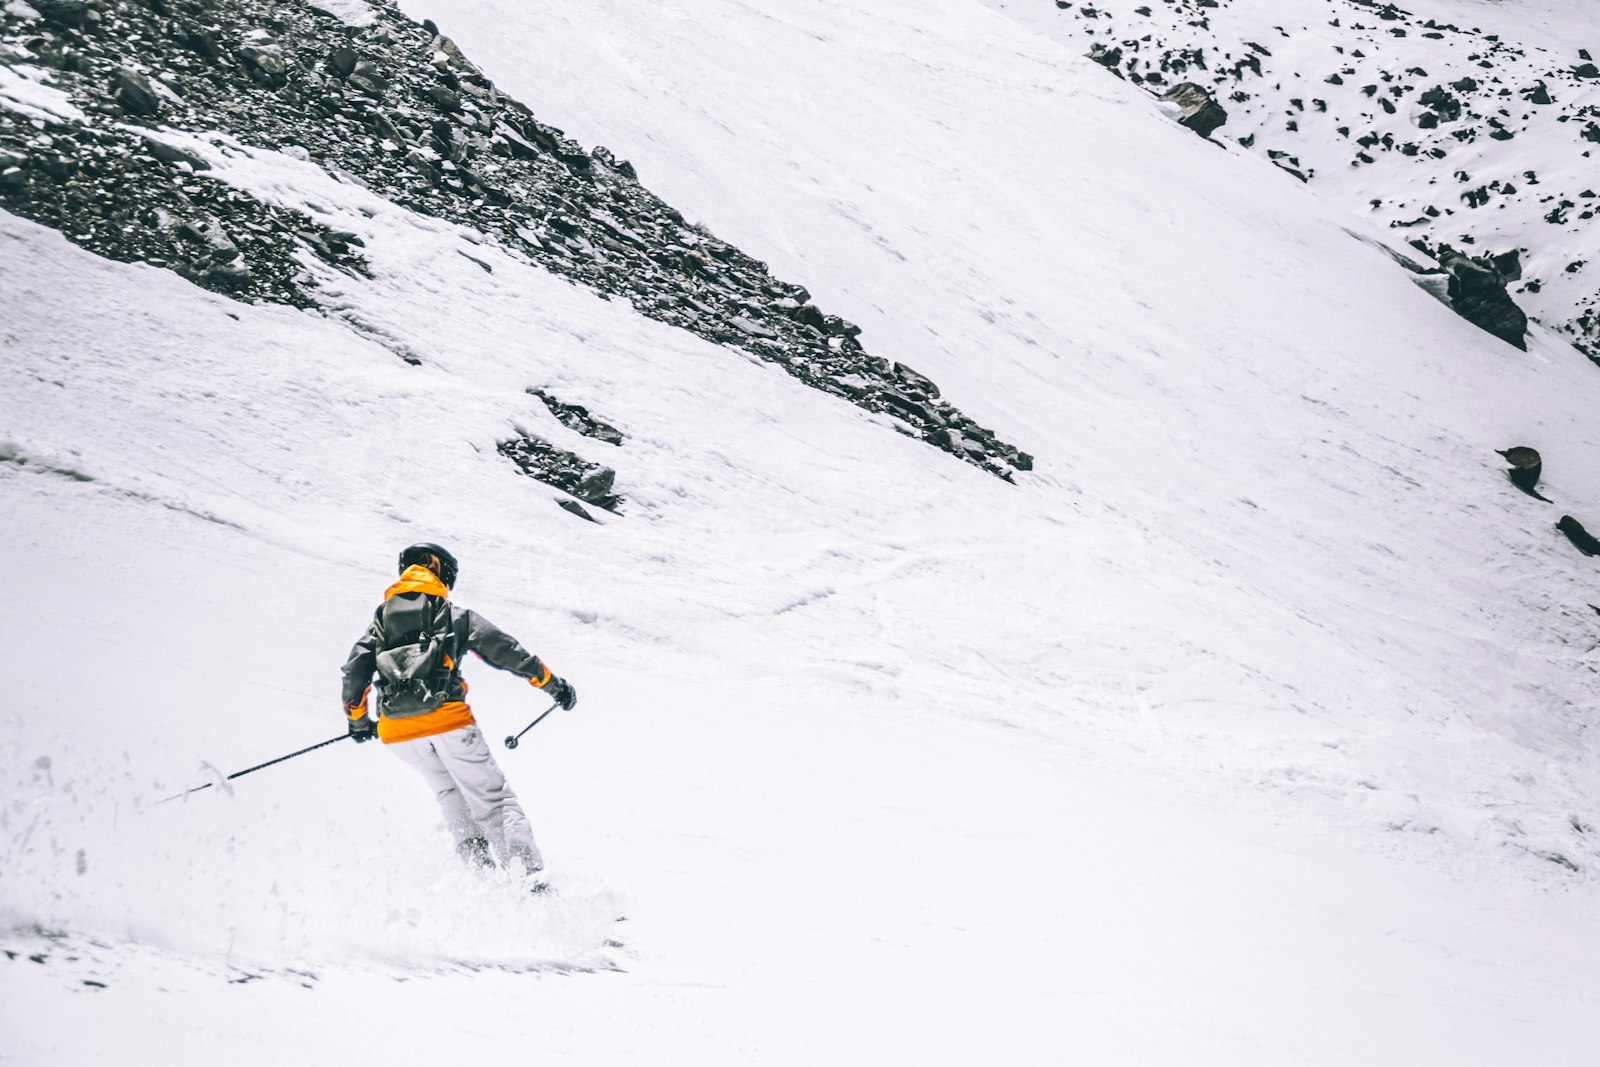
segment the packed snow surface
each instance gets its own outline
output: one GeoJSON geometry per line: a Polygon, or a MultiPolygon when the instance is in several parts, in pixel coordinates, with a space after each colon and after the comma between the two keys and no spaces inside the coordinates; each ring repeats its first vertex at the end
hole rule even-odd
{"type": "MultiPolygon", "coordinates": [[[[1596,569],[1553,529],[1563,512],[1600,524],[1596,368],[1542,330],[1523,354],[1456,318],[1353,230],[1363,225],[1258,159],[1199,141],[1067,48],[972,0],[556,5],[457,0],[424,11],[504,88],[587,144],[607,144],[667,199],[863,327],[873,350],[929,374],[954,403],[1037,457],[1016,486],[991,477],[769,367],[555,279],[466,230],[408,213],[287,153],[170,133],[227,180],[363,238],[373,278],[319,272],[331,314],[235,304],[153,268],[100,261],[34,224],[0,215],[0,490],[9,694],[0,708],[1,1055],[20,1064],[534,1060],[581,1063],[1581,1063],[1599,1040],[1600,756],[1593,725],[1596,569]],[[581,694],[499,758],[529,809],[558,892],[540,899],[459,870],[422,782],[378,745],[337,744],[229,783],[221,776],[338,734],[337,669],[391,577],[395,551],[416,539],[448,543],[463,562],[455,595],[542,654],[581,694]],[[617,468],[623,515],[585,524],[494,450],[522,430],[617,468]],[[583,404],[627,435],[616,449],[566,431],[527,388],[583,404]],[[1546,504],[1512,489],[1493,450],[1522,444],[1544,453],[1546,504]]],[[[474,706],[492,738],[519,730],[545,706],[518,680],[469,666],[474,706]]],[[[2,83],[0,108],[61,107],[42,87],[2,83]]]]}

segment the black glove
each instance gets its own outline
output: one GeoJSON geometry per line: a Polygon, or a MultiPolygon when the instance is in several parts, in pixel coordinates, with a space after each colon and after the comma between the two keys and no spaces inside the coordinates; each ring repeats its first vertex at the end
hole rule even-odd
{"type": "Polygon", "coordinates": [[[357,743],[363,743],[372,739],[377,736],[377,724],[371,718],[364,716],[360,718],[348,719],[349,736],[357,743]]]}
{"type": "Polygon", "coordinates": [[[570,711],[575,706],[577,698],[575,687],[563,678],[552,676],[543,688],[544,692],[551,696],[563,709],[570,711]]]}

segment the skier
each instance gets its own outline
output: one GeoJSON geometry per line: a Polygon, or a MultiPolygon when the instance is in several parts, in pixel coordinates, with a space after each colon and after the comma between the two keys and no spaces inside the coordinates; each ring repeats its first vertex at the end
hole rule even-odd
{"type": "Polygon", "coordinates": [[[433,789],[462,859],[481,866],[521,864],[523,876],[532,881],[544,865],[527,817],[498,767],[465,699],[467,686],[459,671],[465,652],[475,652],[490,665],[527,679],[569,711],[576,704],[575,688],[481,615],[448,602],[458,571],[456,558],[438,545],[423,542],[406,548],[399,556],[400,579],[390,586],[367,631],[355,644],[343,669],[343,698],[350,736],[359,743],[377,737],[405,762],[417,769],[433,789]],[[375,672],[378,688],[377,721],[368,714],[368,699],[375,672]]]}

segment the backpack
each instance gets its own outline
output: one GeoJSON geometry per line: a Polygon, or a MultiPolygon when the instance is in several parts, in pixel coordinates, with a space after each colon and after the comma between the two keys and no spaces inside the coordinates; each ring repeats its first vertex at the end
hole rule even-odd
{"type": "Polygon", "coordinates": [[[390,597],[375,613],[377,641],[376,666],[382,713],[390,718],[406,718],[425,714],[452,699],[458,699],[460,687],[447,599],[417,592],[390,597]]]}

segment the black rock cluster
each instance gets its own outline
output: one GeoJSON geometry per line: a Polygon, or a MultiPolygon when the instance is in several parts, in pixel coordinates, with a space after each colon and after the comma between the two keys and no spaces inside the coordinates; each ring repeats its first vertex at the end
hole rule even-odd
{"type": "MultiPolygon", "coordinates": [[[[37,118],[27,121],[0,109],[0,206],[61,231],[73,242],[109,258],[170,268],[201,286],[241,298],[313,307],[309,277],[293,258],[300,246],[328,264],[353,272],[366,273],[357,236],[328,229],[306,215],[263,203],[246,193],[204,175],[210,164],[109,122],[90,126],[37,118]]],[[[144,80],[131,77],[118,82],[133,85],[144,80]]]]}
{"type": "Polygon", "coordinates": [[[206,287],[244,299],[315,306],[315,282],[293,262],[297,248],[349,272],[365,270],[358,241],[294,212],[273,208],[204,175],[205,165],[132,132],[140,127],[228,133],[244,144],[298,152],[410,209],[472,227],[567,279],[629,302],[641,313],[768,360],[807,384],[894,420],[895,427],[1008,481],[1032,459],[952,407],[923,375],[863,350],[857,327],[816,307],[805,288],[773,278],[763,263],[715,237],[642,187],[632,166],[601,147],[588,151],[502,92],[430,23],[417,24],[382,0],[371,25],[355,27],[309,3],[237,0],[16,0],[0,8],[0,63],[44,72],[88,116],[85,122],[34,119],[0,107],[0,206],[59,229],[72,240],[111,258],[168,266],[206,287]]]}
{"type": "MultiPolygon", "coordinates": [[[[556,487],[578,499],[557,501],[568,511],[590,521],[596,521],[578,500],[614,513],[620,512],[623,499],[614,489],[616,472],[612,468],[593,463],[531,434],[499,442],[497,449],[500,454],[512,460],[523,473],[556,487]]],[[[543,389],[533,388],[527,392],[537,397],[564,426],[584,436],[616,446],[623,445],[624,436],[620,430],[594,416],[587,407],[561,401],[543,389]]]]}
{"type": "Polygon", "coordinates": [[[535,388],[527,391],[532,395],[537,396],[562,424],[580,434],[607,443],[620,446],[624,438],[620,430],[594,417],[586,407],[560,401],[544,390],[535,388]]]}
{"type": "Polygon", "coordinates": [[[622,499],[612,491],[616,474],[614,469],[589,462],[540,438],[529,435],[500,442],[497,447],[500,454],[512,460],[524,473],[556,487],[585,502],[612,512],[618,512],[622,499]]]}

